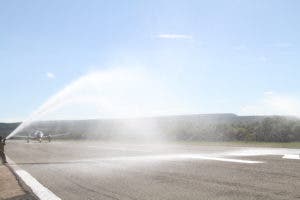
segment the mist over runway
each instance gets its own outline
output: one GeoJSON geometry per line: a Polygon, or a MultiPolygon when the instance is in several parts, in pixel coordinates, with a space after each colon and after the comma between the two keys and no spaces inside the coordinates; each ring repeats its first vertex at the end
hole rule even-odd
{"type": "Polygon", "coordinates": [[[7,146],[8,156],[20,167],[29,173],[48,189],[62,199],[198,199],[296,199],[300,197],[300,182],[299,159],[283,159],[284,154],[291,154],[295,155],[300,153],[299,149],[258,148],[244,147],[208,146],[181,144],[155,145],[145,144],[80,141],[55,141],[51,143],[28,143],[11,140],[7,146]]]}

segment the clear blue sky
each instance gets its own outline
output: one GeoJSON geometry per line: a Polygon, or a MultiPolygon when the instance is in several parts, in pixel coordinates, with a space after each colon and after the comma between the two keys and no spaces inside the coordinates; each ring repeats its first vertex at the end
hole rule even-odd
{"type": "Polygon", "coordinates": [[[92,70],[109,68],[113,64],[120,66],[124,63],[140,63],[168,80],[169,86],[194,106],[196,112],[206,113],[225,112],[232,112],[240,114],[298,114],[300,102],[300,36],[300,5],[300,1],[278,0],[271,1],[257,0],[196,1],[169,0],[145,1],[141,0],[79,1],[72,0],[28,1],[0,1],[0,121],[11,121],[24,119],[47,99],[73,80],[92,70]]]}

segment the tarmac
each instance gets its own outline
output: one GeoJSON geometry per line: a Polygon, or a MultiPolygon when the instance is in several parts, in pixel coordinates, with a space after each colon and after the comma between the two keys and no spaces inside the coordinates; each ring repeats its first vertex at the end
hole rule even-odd
{"type": "MultiPolygon", "coordinates": [[[[243,147],[213,146],[189,145],[160,145],[126,144],[98,142],[89,142],[59,141],[39,143],[34,142],[28,144],[24,141],[8,141],[6,150],[8,155],[15,163],[19,167],[31,177],[39,182],[41,186],[32,185],[36,193],[42,185],[54,195],[56,199],[85,200],[111,199],[138,200],[174,200],[189,199],[193,200],[204,199],[230,200],[235,199],[253,200],[260,199],[287,199],[300,199],[300,160],[294,155],[299,155],[300,149],[261,148],[243,147]],[[283,158],[286,154],[295,156],[286,156],[294,159],[283,158]]],[[[15,180],[16,195],[24,195],[11,173],[10,178],[15,180]]]]}

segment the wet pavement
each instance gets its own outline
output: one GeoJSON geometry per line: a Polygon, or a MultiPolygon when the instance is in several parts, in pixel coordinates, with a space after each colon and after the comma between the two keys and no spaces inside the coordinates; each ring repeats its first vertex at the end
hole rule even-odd
{"type": "Polygon", "coordinates": [[[150,145],[95,142],[69,142],[55,141],[51,143],[26,143],[22,141],[9,141],[7,145],[7,154],[17,165],[28,172],[42,184],[62,199],[80,200],[85,199],[136,199],[140,200],[177,199],[223,199],[300,199],[300,160],[282,158],[285,153],[298,154],[300,150],[241,147],[186,145],[150,145]]]}

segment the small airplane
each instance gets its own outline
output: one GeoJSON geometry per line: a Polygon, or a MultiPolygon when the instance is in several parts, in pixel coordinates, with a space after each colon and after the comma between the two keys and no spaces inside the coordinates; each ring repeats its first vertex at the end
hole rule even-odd
{"type": "Polygon", "coordinates": [[[17,138],[26,138],[27,143],[29,143],[31,139],[32,140],[36,140],[41,143],[43,139],[47,139],[49,143],[50,141],[51,143],[52,138],[63,136],[69,135],[69,133],[65,134],[59,134],[53,135],[49,134],[45,134],[41,131],[39,130],[37,130],[30,134],[29,132],[28,136],[14,136],[17,138]]]}

